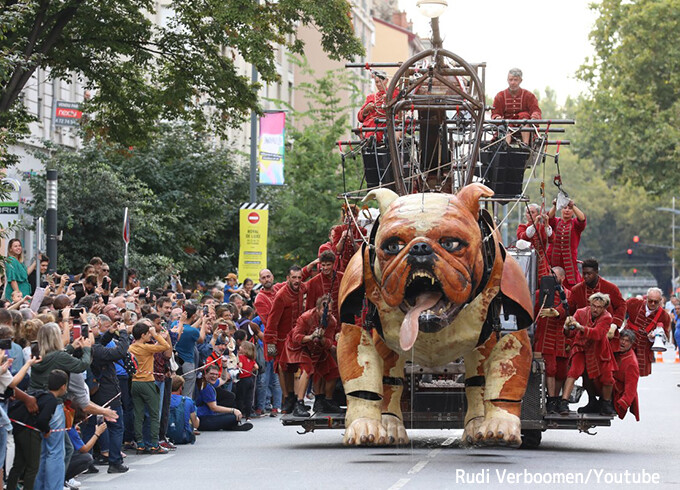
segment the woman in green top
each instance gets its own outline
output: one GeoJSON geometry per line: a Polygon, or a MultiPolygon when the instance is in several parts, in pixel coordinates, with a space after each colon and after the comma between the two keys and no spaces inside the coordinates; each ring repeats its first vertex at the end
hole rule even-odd
{"type": "Polygon", "coordinates": [[[6,285],[4,294],[4,298],[11,300],[12,294],[17,291],[21,292],[22,296],[30,295],[31,291],[31,286],[28,279],[29,275],[35,270],[36,264],[34,261],[27,269],[23,262],[23,251],[20,239],[11,239],[8,245],[8,254],[5,263],[6,285]]]}

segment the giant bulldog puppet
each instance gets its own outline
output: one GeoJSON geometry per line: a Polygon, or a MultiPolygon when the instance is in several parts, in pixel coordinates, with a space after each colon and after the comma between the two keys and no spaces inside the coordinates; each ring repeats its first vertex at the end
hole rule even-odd
{"type": "Polygon", "coordinates": [[[487,212],[480,213],[479,197],[494,195],[491,190],[480,184],[471,184],[460,190],[457,195],[432,193],[399,196],[390,190],[380,189],[369,193],[365,200],[375,198],[379,201],[380,217],[371,234],[370,242],[354,255],[342,280],[340,294],[342,329],[338,344],[338,362],[348,404],[344,442],[349,445],[402,444],[408,442],[400,406],[403,384],[405,359],[411,359],[423,366],[440,366],[462,357],[465,361],[467,410],[463,442],[478,444],[519,445],[521,441],[519,416],[531,365],[531,347],[525,328],[532,322],[532,301],[522,270],[514,259],[506,254],[487,212]],[[520,330],[499,336],[499,312],[502,304],[505,313],[516,315],[520,330]]]}

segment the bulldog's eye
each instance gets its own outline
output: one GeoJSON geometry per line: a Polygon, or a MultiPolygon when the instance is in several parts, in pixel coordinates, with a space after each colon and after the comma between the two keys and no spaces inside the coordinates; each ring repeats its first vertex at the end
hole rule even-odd
{"type": "Polygon", "coordinates": [[[445,250],[449,252],[453,252],[460,249],[464,244],[459,240],[449,237],[445,237],[440,240],[440,244],[445,250]]]}
{"type": "Polygon", "coordinates": [[[395,255],[399,253],[403,249],[405,245],[397,237],[390,239],[386,240],[381,246],[382,250],[386,253],[391,255],[395,255]]]}

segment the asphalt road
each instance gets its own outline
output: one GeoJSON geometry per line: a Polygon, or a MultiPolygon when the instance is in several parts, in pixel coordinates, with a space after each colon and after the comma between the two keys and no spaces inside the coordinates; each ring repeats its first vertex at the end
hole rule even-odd
{"type": "Polygon", "coordinates": [[[654,366],[652,376],[642,379],[640,385],[641,421],[637,422],[630,414],[625,420],[614,419],[612,427],[599,427],[595,436],[569,431],[552,430],[544,433],[542,445],[536,450],[460,448],[455,441],[463,431],[409,430],[412,444],[398,448],[349,448],[342,446],[340,430],[323,430],[299,436],[294,427],[283,427],[279,420],[267,417],[253,421],[255,427],[248,433],[202,433],[194,446],[182,446],[170,454],[161,456],[128,456],[127,463],[131,468],[128,473],[120,475],[101,474],[81,476],[82,489],[191,489],[195,488],[280,489],[322,488],[327,489],[385,489],[512,488],[540,487],[553,489],[593,488],[680,488],[680,387],[680,363],[674,363],[674,354],[666,351],[665,362],[654,366]]]}

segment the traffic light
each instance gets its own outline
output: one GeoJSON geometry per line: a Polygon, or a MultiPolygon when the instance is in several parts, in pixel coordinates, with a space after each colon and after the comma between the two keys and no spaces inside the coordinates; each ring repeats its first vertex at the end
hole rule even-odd
{"type": "Polygon", "coordinates": [[[634,276],[636,276],[638,271],[638,269],[637,268],[633,268],[633,272],[634,276]]]}
{"type": "Polygon", "coordinates": [[[632,258],[633,253],[633,249],[629,248],[628,250],[627,248],[627,253],[630,259],[631,258],[632,258]]]}
{"type": "Polygon", "coordinates": [[[635,235],[633,238],[633,242],[637,244],[638,242],[639,244],[640,239],[638,235],[635,235]]]}

